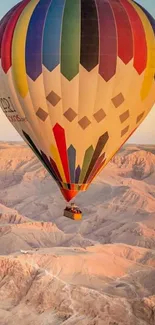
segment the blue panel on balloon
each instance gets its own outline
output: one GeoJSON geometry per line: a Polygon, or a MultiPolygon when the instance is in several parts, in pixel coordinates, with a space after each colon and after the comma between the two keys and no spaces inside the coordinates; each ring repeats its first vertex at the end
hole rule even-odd
{"type": "Polygon", "coordinates": [[[60,62],[60,51],[61,39],[62,21],[65,2],[65,0],[53,0],[49,9],[45,25],[44,33],[43,50],[43,63],[46,68],[50,71],[54,70],[54,69],[60,62]]]}
{"type": "Polygon", "coordinates": [[[39,76],[42,72],[42,50],[43,34],[45,21],[49,6],[50,6],[52,0],[41,0],[36,7],[33,13],[29,24],[26,42],[26,71],[28,75],[31,79],[35,81],[39,76]]]}

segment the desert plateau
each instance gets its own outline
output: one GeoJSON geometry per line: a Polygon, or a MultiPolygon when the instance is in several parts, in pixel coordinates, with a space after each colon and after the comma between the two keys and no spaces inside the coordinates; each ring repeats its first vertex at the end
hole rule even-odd
{"type": "Polygon", "coordinates": [[[135,145],[127,144],[123,147],[91,185],[87,192],[81,194],[74,200],[83,211],[83,221],[74,221],[63,217],[64,201],[57,186],[24,142],[0,142],[0,325],[155,325],[155,145],[135,145]]]}

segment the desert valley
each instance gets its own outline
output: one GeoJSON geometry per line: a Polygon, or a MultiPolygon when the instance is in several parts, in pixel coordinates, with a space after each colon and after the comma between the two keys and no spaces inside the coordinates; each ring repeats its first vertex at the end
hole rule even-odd
{"type": "Polygon", "coordinates": [[[155,146],[127,145],[118,153],[104,170],[97,178],[86,193],[80,194],[75,201],[81,208],[83,212],[83,220],[77,222],[63,217],[63,211],[65,204],[57,186],[25,143],[8,143],[0,142],[0,325],[123,325],[155,325],[155,146]]]}

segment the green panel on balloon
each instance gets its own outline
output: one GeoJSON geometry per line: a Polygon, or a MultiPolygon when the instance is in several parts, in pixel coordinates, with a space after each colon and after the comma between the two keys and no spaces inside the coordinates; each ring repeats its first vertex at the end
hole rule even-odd
{"type": "Polygon", "coordinates": [[[78,0],[66,0],[66,3],[64,13],[62,29],[61,50],[61,72],[68,80],[72,80],[78,73],[79,72],[80,52],[80,1],[78,0]]]}
{"type": "Polygon", "coordinates": [[[86,150],[83,163],[82,170],[80,176],[79,183],[83,183],[83,181],[87,172],[89,166],[94,153],[94,151],[93,146],[91,146],[86,150]]]}

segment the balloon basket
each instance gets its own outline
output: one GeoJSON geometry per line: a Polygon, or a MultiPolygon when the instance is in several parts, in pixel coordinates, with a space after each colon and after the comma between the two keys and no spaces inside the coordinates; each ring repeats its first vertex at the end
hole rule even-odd
{"type": "Polygon", "coordinates": [[[73,220],[77,221],[82,220],[82,213],[80,209],[76,206],[75,207],[74,203],[71,203],[71,206],[67,206],[64,210],[64,216],[73,220]]]}

